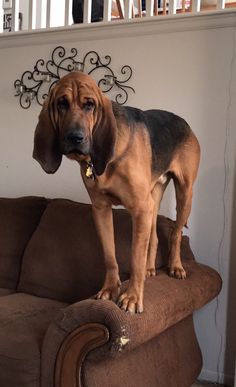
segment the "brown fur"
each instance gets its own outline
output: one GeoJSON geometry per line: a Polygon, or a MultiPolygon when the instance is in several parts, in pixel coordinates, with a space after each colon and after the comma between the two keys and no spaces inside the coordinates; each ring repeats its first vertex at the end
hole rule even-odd
{"type": "Polygon", "coordinates": [[[74,72],[61,79],[52,91],[41,112],[35,133],[34,156],[47,173],[54,173],[60,165],[63,154],[79,162],[84,183],[91,199],[95,224],[102,244],[106,268],[106,274],[104,284],[96,298],[117,300],[121,308],[132,313],[143,311],[143,297],[145,277],[155,275],[155,263],[158,241],[156,233],[156,227],[157,215],[163,194],[171,178],[174,182],[177,202],[177,215],[175,228],[172,235],[169,263],[169,274],[179,279],[184,279],[186,274],[181,262],[180,253],[180,248],[182,229],[187,222],[191,210],[192,192],[193,183],[196,177],[199,163],[200,149],[197,139],[188,126],[187,138],[175,146],[167,169],[161,172],[156,172],[153,167],[152,148],[149,134],[142,122],[134,122],[128,126],[125,109],[120,108],[105,97],[94,81],[88,76],[79,72],[74,72]],[[131,275],[128,288],[124,293],[120,295],[120,283],[118,267],[115,256],[115,249],[112,212],[112,204],[121,204],[128,209],[132,217],[133,233],[131,263],[131,275]],[[80,143],[75,145],[79,151],[68,148],[68,134],[82,132],[83,138],[80,143]],[[93,165],[93,172],[95,179],[86,178],[88,164],[92,159],[93,165]],[[88,101],[93,101],[92,109],[88,101]]]}

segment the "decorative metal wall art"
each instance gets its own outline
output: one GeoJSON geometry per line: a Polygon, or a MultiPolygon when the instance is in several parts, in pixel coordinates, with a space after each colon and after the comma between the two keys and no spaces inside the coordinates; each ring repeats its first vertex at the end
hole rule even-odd
{"type": "Polygon", "coordinates": [[[35,65],[33,71],[27,70],[22,74],[21,79],[17,79],[14,83],[16,93],[15,96],[19,97],[19,103],[22,108],[27,109],[31,106],[32,100],[36,100],[38,104],[42,106],[50,91],[53,87],[60,79],[64,75],[72,71],[82,71],[94,77],[102,91],[105,93],[109,92],[113,89],[112,93],[116,93],[114,97],[115,101],[121,105],[126,103],[128,99],[128,92],[130,91],[135,92],[134,88],[126,84],[131,79],[133,71],[129,65],[125,65],[121,68],[119,76],[114,74],[114,73],[110,66],[111,62],[111,57],[107,54],[103,60],[96,51],[91,51],[87,52],[83,59],[79,61],[78,54],[78,50],[75,48],[71,48],[68,56],[64,47],[58,46],[53,50],[51,58],[46,62],[42,59],[37,60],[35,65]]]}

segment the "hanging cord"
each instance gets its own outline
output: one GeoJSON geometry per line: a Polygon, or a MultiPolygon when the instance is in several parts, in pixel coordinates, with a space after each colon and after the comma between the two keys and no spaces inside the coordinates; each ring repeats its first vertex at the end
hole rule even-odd
{"type": "MultiPolygon", "coordinates": [[[[230,124],[231,118],[230,116],[232,104],[232,95],[233,71],[236,60],[236,15],[233,29],[232,42],[233,45],[232,54],[230,65],[230,72],[228,84],[228,101],[226,111],[225,141],[224,146],[224,179],[222,200],[223,204],[223,223],[222,232],[219,244],[217,261],[218,269],[219,274],[222,276],[223,272],[222,264],[224,247],[224,243],[226,232],[226,226],[228,222],[228,217],[226,203],[227,205],[227,196],[229,184],[229,155],[230,133],[230,124]]],[[[220,299],[218,294],[216,301],[216,307],[214,316],[216,329],[219,335],[220,339],[219,351],[217,361],[217,383],[221,383],[220,372],[220,365],[223,352],[223,347],[224,339],[218,321],[220,305],[220,299]]]]}

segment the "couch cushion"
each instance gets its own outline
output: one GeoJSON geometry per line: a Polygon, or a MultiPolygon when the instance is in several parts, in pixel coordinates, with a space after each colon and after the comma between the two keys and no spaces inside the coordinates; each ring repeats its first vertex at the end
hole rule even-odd
{"type": "MultiPolygon", "coordinates": [[[[67,200],[59,199],[51,201],[44,213],[38,227],[28,245],[23,258],[21,277],[18,290],[45,297],[52,298],[68,302],[73,302],[90,297],[99,290],[103,282],[104,270],[103,255],[93,220],[91,206],[77,203],[67,200]]],[[[116,250],[116,255],[120,269],[121,279],[127,279],[130,271],[129,267],[130,257],[131,237],[132,233],[130,217],[124,209],[113,211],[114,219],[116,250]]],[[[173,222],[163,217],[159,217],[158,224],[158,233],[160,241],[160,247],[158,253],[158,261],[162,263],[167,262],[169,249],[168,244],[170,234],[173,228],[173,222]]],[[[192,252],[189,247],[188,239],[183,238],[182,253],[183,258],[193,258],[192,252]]]]}
{"type": "Polygon", "coordinates": [[[23,257],[21,277],[18,290],[30,293],[36,295],[71,302],[89,297],[96,292],[101,285],[103,278],[104,269],[101,249],[95,228],[92,216],[91,206],[66,200],[60,199],[58,200],[52,200],[43,214],[40,224],[37,229],[28,245],[23,257]]]}
{"type": "Polygon", "coordinates": [[[67,305],[63,303],[47,299],[44,299],[21,293],[16,293],[1,298],[0,307],[0,386],[9,387],[40,387],[40,354],[43,338],[48,326],[58,311],[67,305]]]}
{"type": "Polygon", "coordinates": [[[19,278],[19,274],[22,256],[26,246],[39,222],[41,216],[47,204],[47,200],[43,198],[31,197],[22,197],[24,198],[10,199],[0,198],[0,247],[1,245],[0,254],[0,287],[6,288],[15,289],[19,278]]]}

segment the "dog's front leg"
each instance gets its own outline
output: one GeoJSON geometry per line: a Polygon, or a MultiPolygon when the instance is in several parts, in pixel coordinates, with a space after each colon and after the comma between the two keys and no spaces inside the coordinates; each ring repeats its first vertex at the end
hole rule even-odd
{"type": "Polygon", "coordinates": [[[124,310],[128,312],[135,313],[135,312],[139,313],[143,312],[143,302],[144,284],[146,272],[147,255],[151,231],[154,206],[152,198],[151,198],[138,208],[134,208],[131,212],[133,229],[132,242],[131,265],[131,276],[127,290],[119,297],[118,305],[124,310]]]}
{"type": "Polygon", "coordinates": [[[107,300],[110,299],[116,301],[119,295],[121,282],[120,283],[119,272],[117,262],[115,256],[115,248],[112,210],[111,206],[106,205],[98,207],[92,204],[93,214],[96,227],[102,246],[105,261],[105,265],[106,271],[104,284],[102,288],[99,292],[96,297],[99,299],[107,300]]]}

